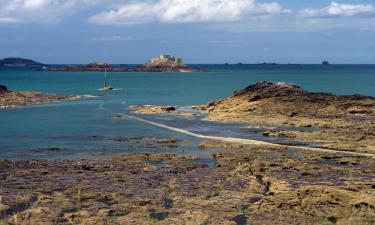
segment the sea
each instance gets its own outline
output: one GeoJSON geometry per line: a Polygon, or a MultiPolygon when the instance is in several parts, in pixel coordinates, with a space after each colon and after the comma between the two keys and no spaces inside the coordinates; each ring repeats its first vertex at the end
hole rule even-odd
{"type": "MultiPolygon", "coordinates": [[[[134,115],[127,107],[131,105],[173,105],[179,107],[203,104],[232,95],[234,91],[244,88],[257,81],[277,81],[294,83],[309,91],[320,92],[330,92],[341,95],[359,94],[375,96],[375,65],[261,65],[238,64],[234,65],[189,65],[192,67],[203,68],[206,72],[192,73],[108,73],[109,84],[116,88],[112,91],[99,90],[103,85],[103,72],[48,72],[30,68],[0,68],[0,83],[15,91],[34,91],[67,95],[85,95],[86,97],[79,100],[18,107],[0,111],[0,159],[18,160],[23,159],[83,159],[139,152],[170,152],[178,154],[202,154],[196,145],[202,140],[149,124],[123,115],[134,115]],[[134,137],[179,138],[189,140],[181,143],[178,148],[173,147],[121,142],[114,140],[119,137],[134,137]]],[[[189,118],[171,115],[135,115],[148,120],[187,130],[200,134],[253,139],[279,143],[292,141],[278,138],[263,137],[264,128],[249,128],[248,124],[234,124],[203,121],[201,117],[189,118]]]]}

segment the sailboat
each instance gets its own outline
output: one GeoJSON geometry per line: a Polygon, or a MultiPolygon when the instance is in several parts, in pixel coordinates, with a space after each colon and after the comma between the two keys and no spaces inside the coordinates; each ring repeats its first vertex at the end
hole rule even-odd
{"type": "Polygon", "coordinates": [[[104,85],[102,90],[106,91],[107,90],[113,90],[113,87],[108,84],[107,77],[107,69],[105,69],[104,81],[104,85]]]}

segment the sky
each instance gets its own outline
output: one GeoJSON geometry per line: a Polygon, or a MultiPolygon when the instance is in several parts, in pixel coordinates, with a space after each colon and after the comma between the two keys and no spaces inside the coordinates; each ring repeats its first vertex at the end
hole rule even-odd
{"type": "Polygon", "coordinates": [[[191,64],[202,63],[258,63],[265,62],[288,63],[321,63],[324,59],[334,63],[375,64],[375,0],[338,0],[334,1],[320,0],[0,0],[0,58],[11,57],[19,57],[30,58],[48,64],[78,64],[99,61],[124,64],[143,63],[149,59],[162,53],[174,55],[183,58],[184,62],[191,64]]]}

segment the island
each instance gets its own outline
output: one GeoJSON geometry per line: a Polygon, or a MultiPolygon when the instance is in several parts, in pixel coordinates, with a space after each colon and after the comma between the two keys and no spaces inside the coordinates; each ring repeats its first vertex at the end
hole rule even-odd
{"type": "Polygon", "coordinates": [[[322,64],[323,65],[328,66],[326,65],[330,65],[331,64],[327,61],[323,61],[322,64]]]}
{"type": "Polygon", "coordinates": [[[1,60],[0,61],[0,67],[42,67],[43,65],[42,63],[34,61],[34,60],[27,59],[21,58],[16,58],[12,57],[10,58],[5,58],[1,60]]]}
{"type": "Polygon", "coordinates": [[[141,72],[198,72],[201,70],[187,67],[182,61],[182,59],[168,55],[161,54],[159,57],[152,58],[151,60],[144,64],[139,68],[137,69],[141,72]]]}
{"type": "Polygon", "coordinates": [[[48,68],[47,71],[60,72],[102,72],[106,71],[111,72],[199,72],[204,70],[196,68],[191,68],[184,64],[181,58],[174,57],[169,55],[162,54],[159,56],[151,59],[143,65],[134,68],[126,67],[118,67],[102,62],[93,62],[82,66],[70,65],[64,65],[57,67],[48,68]]]}

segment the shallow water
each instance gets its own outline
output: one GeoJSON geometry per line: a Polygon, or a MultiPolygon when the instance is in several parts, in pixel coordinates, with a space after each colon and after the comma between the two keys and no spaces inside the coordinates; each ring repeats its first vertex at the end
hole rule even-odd
{"type": "MultiPolygon", "coordinates": [[[[82,73],[44,72],[31,69],[0,69],[0,83],[5,85],[14,90],[22,91],[26,90],[48,92],[62,94],[79,94],[96,95],[100,97],[83,99],[76,101],[21,107],[0,111],[0,158],[14,159],[35,158],[47,159],[62,158],[85,158],[93,156],[142,151],[161,151],[183,153],[199,151],[194,146],[199,140],[167,130],[130,119],[117,119],[113,117],[119,113],[128,113],[127,106],[134,104],[165,104],[178,106],[200,104],[231,95],[234,91],[245,87],[253,82],[265,80],[290,82],[295,83],[310,91],[318,91],[331,92],[338,94],[351,94],[356,93],[375,96],[375,66],[371,65],[354,66],[350,65],[334,65],[330,66],[308,65],[271,66],[249,65],[198,65],[210,69],[210,72],[198,73],[115,73],[109,74],[109,83],[117,89],[111,92],[100,91],[103,80],[103,73],[82,73]],[[187,144],[176,149],[139,149],[139,146],[129,146],[113,141],[113,138],[119,136],[143,136],[188,138],[192,140],[192,144],[187,144]],[[36,149],[46,148],[57,147],[64,151],[36,153],[36,149]]],[[[203,134],[259,139],[277,142],[284,141],[268,139],[261,135],[262,130],[241,128],[233,124],[222,124],[159,116],[143,116],[148,119],[203,134]]]]}

